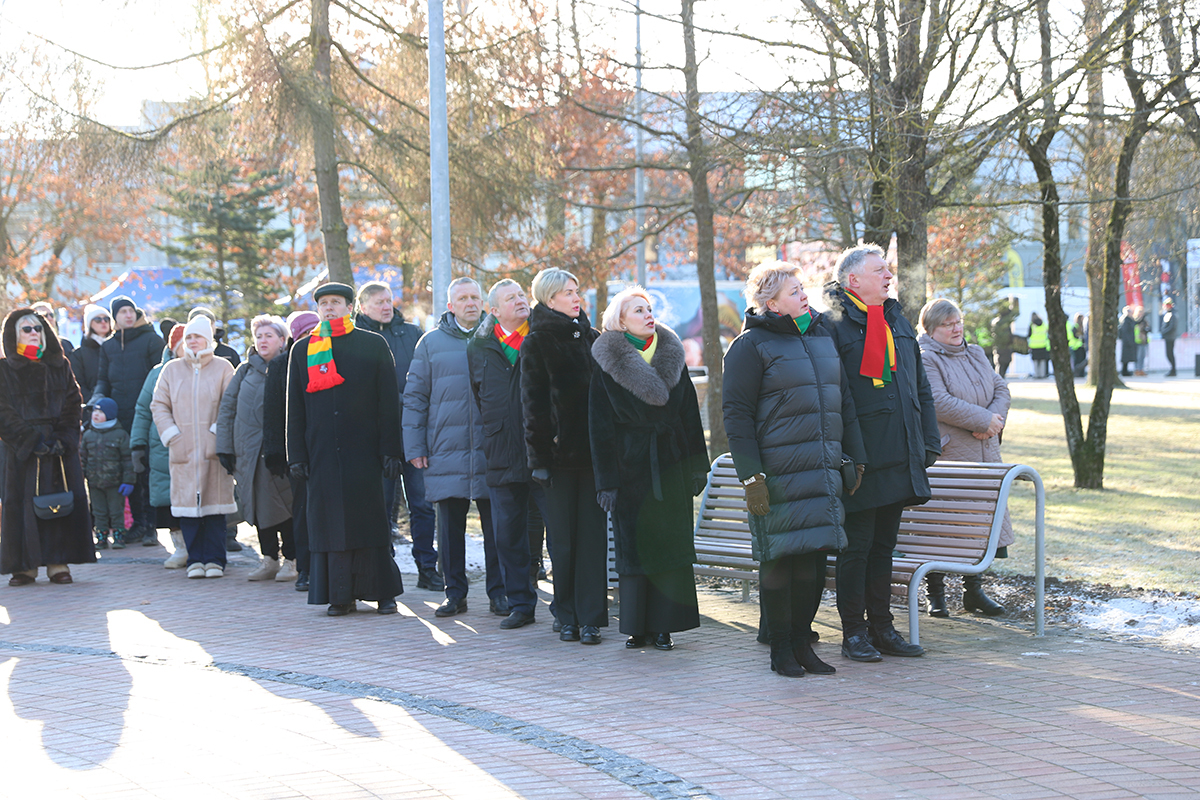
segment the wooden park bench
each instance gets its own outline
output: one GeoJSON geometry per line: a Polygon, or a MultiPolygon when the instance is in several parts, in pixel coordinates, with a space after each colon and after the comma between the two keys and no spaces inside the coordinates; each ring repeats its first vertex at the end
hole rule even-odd
{"type": "MultiPolygon", "coordinates": [[[[959,574],[977,574],[986,570],[993,561],[1013,480],[1032,481],[1036,491],[1035,559],[1036,565],[1035,636],[1044,636],[1044,489],[1038,472],[1026,465],[956,462],[940,462],[927,470],[934,498],[926,504],[904,509],[893,564],[892,595],[908,601],[910,642],[919,644],[918,586],[929,571],[959,574]]],[[[738,481],[731,456],[726,453],[713,461],[696,524],[694,537],[697,556],[694,574],[742,580],[743,599],[749,599],[749,581],[758,581],[758,565],[752,555],[744,489],[738,481]]],[[[827,585],[833,589],[834,553],[828,558],[827,585]]]]}

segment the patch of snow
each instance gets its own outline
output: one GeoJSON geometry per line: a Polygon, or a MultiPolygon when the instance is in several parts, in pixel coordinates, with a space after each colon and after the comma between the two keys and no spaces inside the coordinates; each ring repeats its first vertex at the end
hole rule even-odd
{"type": "Polygon", "coordinates": [[[1075,622],[1088,628],[1135,639],[1157,639],[1166,644],[1200,648],[1200,607],[1193,601],[1161,598],[1146,594],[1136,598],[1116,598],[1104,601],[1082,601],[1077,603],[1072,613],[1075,622]]]}

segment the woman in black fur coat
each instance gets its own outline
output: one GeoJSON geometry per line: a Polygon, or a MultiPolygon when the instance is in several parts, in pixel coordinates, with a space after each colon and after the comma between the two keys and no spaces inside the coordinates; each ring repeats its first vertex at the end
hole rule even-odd
{"type": "Polygon", "coordinates": [[[621,604],[620,631],[629,636],[626,648],[643,648],[650,636],[656,649],[673,650],[672,633],[700,626],[693,568],[694,561],[692,497],[704,489],[708,462],[697,396],[686,366],[683,347],[675,333],[654,321],[650,298],[642,287],[632,287],[614,296],[605,312],[602,333],[591,348],[598,368],[592,375],[589,408],[590,438],[599,504],[612,515],[617,571],[620,577],[621,604]]]}
{"type": "Polygon", "coordinates": [[[531,289],[537,303],[530,312],[529,331],[520,345],[521,390],[527,459],[534,480],[544,487],[547,501],[546,529],[552,543],[555,607],[561,640],[600,644],[600,627],[607,627],[607,542],[605,514],[597,503],[588,429],[588,392],[594,365],[590,349],[597,336],[582,308],[576,278],[567,271],[549,267],[535,277],[531,289]]]}

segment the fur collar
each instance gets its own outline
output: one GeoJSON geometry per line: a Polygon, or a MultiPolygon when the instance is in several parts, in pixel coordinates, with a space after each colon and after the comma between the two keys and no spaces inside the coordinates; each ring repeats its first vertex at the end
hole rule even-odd
{"type": "Polygon", "coordinates": [[[659,324],[656,328],[656,335],[659,339],[651,364],[646,363],[639,352],[625,338],[621,331],[613,330],[603,332],[592,345],[592,352],[600,369],[646,404],[659,407],[665,406],[668,401],[670,392],[678,383],[686,363],[683,347],[677,335],[667,326],[659,324]]]}

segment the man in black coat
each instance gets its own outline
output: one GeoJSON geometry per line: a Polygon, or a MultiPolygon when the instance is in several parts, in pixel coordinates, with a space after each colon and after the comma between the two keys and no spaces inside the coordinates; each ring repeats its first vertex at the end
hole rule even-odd
{"type": "Polygon", "coordinates": [[[1125,306],[1119,319],[1118,335],[1121,345],[1121,376],[1128,377],[1133,376],[1129,369],[1129,364],[1136,361],[1136,352],[1137,348],[1136,337],[1136,320],[1132,307],[1125,306]]]}
{"type": "Polygon", "coordinates": [[[857,661],[880,661],[880,653],[896,656],[922,656],[924,649],[905,641],[895,628],[890,608],[892,560],[903,507],[926,502],[932,497],[926,470],[942,452],[933,399],[913,327],[902,314],[899,303],[887,295],[893,276],[879,246],[863,245],[845,250],[837,262],[837,280],[824,287],[831,311],[820,319],[832,335],[849,382],[866,452],[866,468],[859,491],[845,498],[847,546],[838,557],[836,581],[838,609],[843,628],[842,655],[857,661]]]}
{"type": "MultiPolygon", "coordinates": [[[[412,544],[412,556],[418,571],[417,588],[443,592],[445,583],[438,571],[438,555],[434,546],[435,514],[432,504],[425,499],[424,472],[406,460],[403,464],[400,477],[385,480],[384,491],[390,522],[395,519],[396,489],[402,488],[409,515],[412,544]]],[[[405,321],[402,315],[396,312],[390,287],[385,283],[374,281],[362,285],[358,291],[358,313],[354,322],[360,329],[377,333],[387,342],[392,354],[399,397],[404,395],[408,373],[416,346],[422,335],[421,327],[405,321]]]]}
{"type": "Polygon", "coordinates": [[[310,555],[309,604],[329,604],[328,615],[337,617],[356,611],[356,600],[377,601],[380,614],[396,613],[395,597],[403,592],[402,578],[394,560],[383,490],[383,476],[396,477],[402,457],[400,434],[400,402],[387,343],[376,334],[355,329],[350,311],[354,296],[352,286],[328,282],[313,292],[322,321],[310,336],[297,340],[290,353],[287,410],[287,458],[292,477],[307,482],[307,513],[310,555]]]}
{"type": "MultiPolygon", "coordinates": [[[[162,361],[165,344],[144,312],[125,296],[118,296],[111,301],[110,309],[117,331],[101,345],[98,375],[93,396],[87,404],[92,405],[102,397],[109,397],[117,403],[119,424],[127,432],[131,431],[137,401],[144,383],[150,371],[162,361]]],[[[129,498],[135,533],[129,537],[140,536],[145,547],[158,545],[155,513],[149,501],[149,470],[138,474],[134,489],[129,498]]]]}
{"type": "Polygon", "coordinates": [[[523,436],[523,412],[521,398],[520,344],[528,330],[529,302],[519,284],[511,279],[503,279],[492,286],[487,299],[489,310],[468,343],[467,352],[472,392],[481,413],[487,469],[486,479],[491,503],[495,541],[510,613],[499,625],[505,629],[519,628],[534,622],[537,597],[531,575],[527,528],[531,499],[545,515],[545,497],[541,486],[532,481],[523,436]]]}

